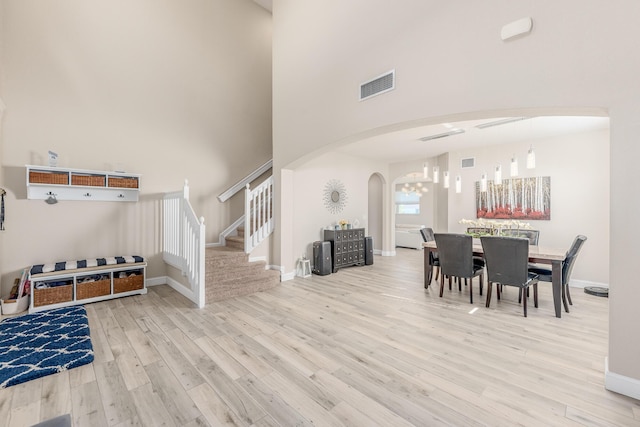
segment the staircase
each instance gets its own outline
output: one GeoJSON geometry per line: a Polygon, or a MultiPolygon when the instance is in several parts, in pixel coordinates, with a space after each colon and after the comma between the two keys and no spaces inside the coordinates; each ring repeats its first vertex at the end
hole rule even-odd
{"type": "Polygon", "coordinates": [[[187,296],[202,309],[208,303],[274,288],[280,283],[280,271],[266,270],[266,262],[249,262],[249,255],[252,250],[271,235],[274,226],[272,205],[273,177],[269,177],[255,188],[250,190],[249,182],[261,174],[264,168],[270,168],[271,160],[220,196],[221,201],[226,200],[238,191],[245,188],[245,214],[219,235],[226,246],[206,248],[204,218],[196,216],[189,201],[189,186],[186,180],[183,190],[164,194],[162,203],[163,231],[162,253],[163,259],[167,264],[179,269],[188,281],[187,296]],[[230,236],[235,229],[237,236],[230,236]]]}
{"type": "Polygon", "coordinates": [[[237,236],[227,236],[225,239],[226,247],[238,250],[239,251],[244,251],[245,241],[244,226],[237,227],[237,236]]]}
{"type": "MultiPolygon", "coordinates": [[[[247,295],[255,292],[262,291],[276,287],[280,282],[280,272],[265,269],[266,263],[262,261],[249,262],[248,256],[243,250],[232,247],[227,237],[227,247],[207,248],[205,252],[205,299],[207,304],[229,298],[247,295]]],[[[239,237],[242,245],[244,246],[243,237],[239,237]]],[[[231,240],[235,245],[238,241],[231,240]]]]}

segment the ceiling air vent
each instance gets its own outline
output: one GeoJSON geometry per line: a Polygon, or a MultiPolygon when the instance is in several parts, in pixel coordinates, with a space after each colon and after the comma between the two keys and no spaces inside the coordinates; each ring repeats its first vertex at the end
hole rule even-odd
{"type": "Polygon", "coordinates": [[[475,158],[465,158],[461,159],[461,167],[462,169],[467,168],[473,168],[475,165],[475,158]]]}
{"type": "Polygon", "coordinates": [[[391,71],[380,76],[374,79],[364,83],[360,84],[360,99],[361,101],[372,97],[389,91],[395,89],[395,70],[391,70],[391,71]]]}

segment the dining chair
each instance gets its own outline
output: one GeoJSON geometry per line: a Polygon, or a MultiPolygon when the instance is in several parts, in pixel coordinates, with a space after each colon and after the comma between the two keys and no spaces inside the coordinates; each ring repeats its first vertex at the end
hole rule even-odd
{"type": "MultiPolygon", "coordinates": [[[[492,284],[496,283],[497,297],[500,301],[501,286],[511,286],[518,287],[522,293],[532,285],[534,292],[534,306],[538,308],[538,275],[528,271],[529,246],[529,240],[524,238],[499,236],[485,236],[481,238],[487,271],[487,288],[486,307],[490,306],[492,284]]],[[[527,317],[527,298],[523,298],[522,301],[524,317],[527,317]]]]}
{"type": "MultiPolygon", "coordinates": [[[[438,253],[430,250],[429,255],[429,261],[431,266],[437,268],[435,276],[436,281],[438,281],[440,273],[440,263],[438,253]]],[[[420,229],[421,234],[424,242],[435,241],[433,229],[428,227],[420,229]]],[[[427,285],[424,287],[428,287],[430,285],[433,278],[433,273],[429,278],[427,285]]],[[[427,250],[426,248],[422,250],[427,250]]]]}
{"type": "MultiPolygon", "coordinates": [[[[571,246],[567,252],[563,263],[561,280],[562,288],[562,300],[566,312],[569,312],[568,304],[573,306],[569,289],[569,282],[573,267],[578,254],[587,238],[585,235],[578,235],[575,238],[571,246]]],[[[538,275],[540,281],[551,282],[552,280],[552,270],[548,268],[535,266],[530,266],[529,271],[538,275]]]]}
{"type": "Polygon", "coordinates": [[[484,264],[480,265],[474,262],[472,249],[473,241],[471,235],[448,233],[435,233],[434,237],[438,250],[441,273],[440,288],[440,297],[443,297],[444,285],[444,276],[448,277],[449,287],[451,289],[452,278],[455,277],[458,279],[459,290],[461,290],[461,279],[469,280],[469,285],[470,303],[473,303],[473,294],[472,289],[473,277],[479,276],[480,286],[480,295],[482,295],[484,271],[484,264]]]}
{"type": "Polygon", "coordinates": [[[528,239],[531,245],[538,245],[540,230],[522,229],[503,229],[499,235],[510,237],[519,237],[528,239]]]}

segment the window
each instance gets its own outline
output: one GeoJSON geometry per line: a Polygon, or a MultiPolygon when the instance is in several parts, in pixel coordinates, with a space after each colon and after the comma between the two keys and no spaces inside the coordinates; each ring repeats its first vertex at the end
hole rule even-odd
{"type": "Polygon", "coordinates": [[[404,214],[415,215],[420,214],[420,198],[415,192],[406,193],[402,191],[396,191],[395,195],[396,211],[397,214],[404,214]]]}

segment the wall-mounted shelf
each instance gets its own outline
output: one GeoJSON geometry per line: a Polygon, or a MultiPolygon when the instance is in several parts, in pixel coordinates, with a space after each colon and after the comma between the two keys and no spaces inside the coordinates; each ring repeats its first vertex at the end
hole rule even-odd
{"type": "Polygon", "coordinates": [[[140,175],[116,172],[109,172],[89,170],[26,165],[27,199],[46,200],[52,197],[57,200],[84,200],[107,201],[138,201],[139,195],[140,175]]]}

